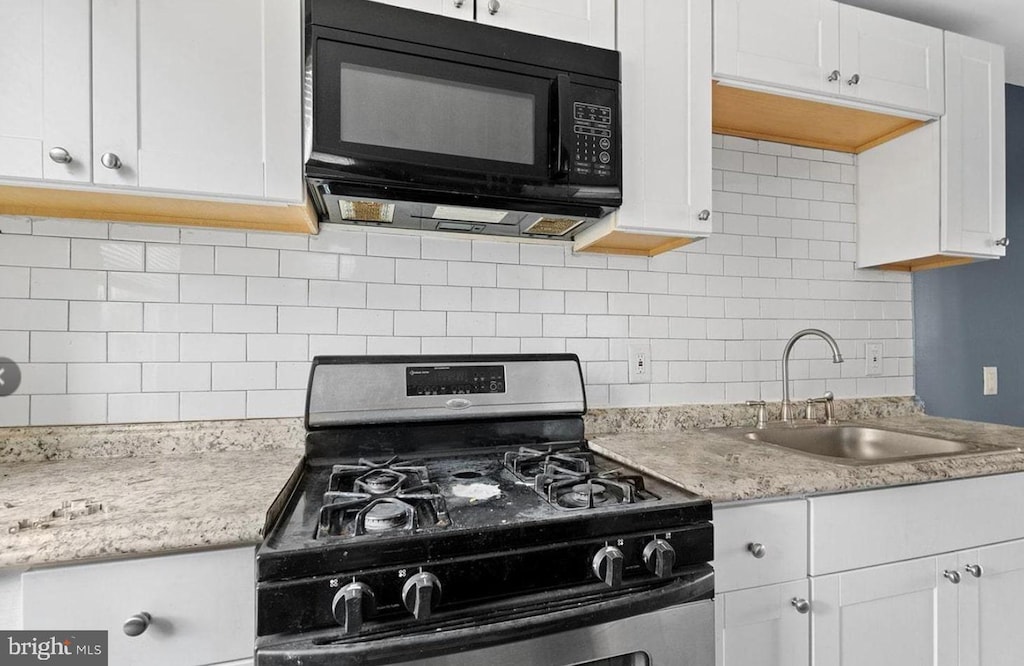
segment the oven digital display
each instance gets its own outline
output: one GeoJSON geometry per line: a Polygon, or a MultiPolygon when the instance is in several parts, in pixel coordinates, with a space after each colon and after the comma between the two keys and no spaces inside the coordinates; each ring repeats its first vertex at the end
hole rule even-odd
{"type": "Polygon", "coordinates": [[[406,373],[407,396],[447,395],[501,393],[505,393],[505,366],[448,366],[408,367],[406,373]]]}

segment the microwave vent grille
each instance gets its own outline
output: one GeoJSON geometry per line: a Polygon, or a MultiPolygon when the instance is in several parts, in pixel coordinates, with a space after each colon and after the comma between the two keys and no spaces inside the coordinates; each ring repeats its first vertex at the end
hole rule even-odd
{"type": "Polygon", "coordinates": [[[385,223],[393,223],[396,204],[373,201],[363,201],[341,200],[339,204],[343,220],[385,223]]]}
{"type": "Polygon", "coordinates": [[[553,236],[563,236],[582,224],[585,220],[574,218],[561,218],[541,217],[529,227],[524,232],[530,234],[553,236]]]}

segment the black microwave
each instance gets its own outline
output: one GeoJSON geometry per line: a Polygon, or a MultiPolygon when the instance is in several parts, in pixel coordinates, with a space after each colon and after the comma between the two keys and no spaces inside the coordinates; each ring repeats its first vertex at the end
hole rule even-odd
{"type": "Polygon", "coordinates": [[[617,52],[361,0],[308,0],[306,4],[305,141],[305,175],[322,221],[513,236],[532,236],[569,239],[622,204],[620,58],[617,52]]]}

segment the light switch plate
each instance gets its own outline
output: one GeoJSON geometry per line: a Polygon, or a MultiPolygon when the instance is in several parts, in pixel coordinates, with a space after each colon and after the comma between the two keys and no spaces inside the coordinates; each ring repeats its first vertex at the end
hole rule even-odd
{"type": "Polygon", "coordinates": [[[983,369],[983,395],[997,395],[998,391],[998,382],[997,367],[993,366],[985,366],[983,369]]]}

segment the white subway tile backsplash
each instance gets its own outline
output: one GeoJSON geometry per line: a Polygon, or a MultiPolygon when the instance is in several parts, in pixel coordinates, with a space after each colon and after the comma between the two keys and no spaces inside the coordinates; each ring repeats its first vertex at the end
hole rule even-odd
{"type": "Polygon", "coordinates": [[[835,334],[849,363],[833,366],[824,346],[798,345],[793,356],[794,397],[829,389],[841,397],[913,392],[912,294],[908,275],[855,270],[856,170],[854,156],[741,138],[714,136],[714,234],[706,240],[654,258],[572,252],[566,244],[418,234],[327,225],[316,236],[0,217],[0,354],[22,362],[26,377],[20,394],[0,401],[0,424],[298,416],[302,411],[310,358],[325,354],[499,353],[575,352],[582,358],[591,406],[777,399],[781,392],[779,358],[787,338],[798,329],[818,325],[835,334]],[[651,344],[651,384],[629,384],[626,371],[631,342],[651,344]],[[882,340],[887,358],[881,378],[864,377],[864,342],[882,340]]]}
{"type": "Polygon", "coordinates": [[[108,292],[107,273],[95,271],[72,270],[40,268],[31,268],[30,295],[34,299],[106,300],[108,292]]]}
{"type": "Polygon", "coordinates": [[[107,336],[102,333],[78,332],[59,332],[31,331],[31,361],[47,363],[102,362],[107,360],[107,336]]]}
{"type": "Polygon", "coordinates": [[[212,305],[145,303],[144,308],[144,332],[212,332],[212,305]]]}
{"type": "Polygon", "coordinates": [[[214,272],[214,248],[210,246],[163,244],[148,243],[145,250],[145,270],[149,272],[203,274],[214,272]]]}
{"type": "Polygon", "coordinates": [[[211,365],[207,363],[143,363],[142,368],[142,392],[149,392],[209,391],[211,384],[211,365]]]}
{"type": "Polygon", "coordinates": [[[177,302],[179,297],[179,276],[175,274],[142,273],[120,272],[111,272],[107,274],[108,299],[114,301],[167,302],[177,302]]]}
{"type": "Polygon", "coordinates": [[[131,394],[110,394],[108,405],[108,419],[112,422],[118,423],[139,422],[166,422],[179,420],[179,393],[133,393],[131,394]]]}
{"type": "Polygon", "coordinates": [[[220,274],[247,276],[254,276],[277,277],[279,269],[279,254],[276,250],[217,246],[215,254],[215,273],[220,274]]]}
{"type": "Polygon", "coordinates": [[[31,300],[27,299],[0,299],[0,329],[18,330],[68,331],[68,303],[64,301],[38,300],[31,300]]]}
{"type": "Polygon", "coordinates": [[[37,395],[31,396],[30,425],[56,425],[89,424],[108,422],[107,416],[107,395],[103,394],[83,395],[69,394],[67,395],[37,395]]]}
{"type": "Polygon", "coordinates": [[[244,361],[246,356],[246,336],[242,334],[186,334],[180,335],[180,360],[184,362],[207,361],[244,361]]]}
{"type": "Polygon", "coordinates": [[[179,360],[179,336],[174,333],[109,333],[108,338],[108,357],[111,362],[175,362],[179,360]]]}
{"type": "Polygon", "coordinates": [[[294,278],[280,278],[246,277],[246,303],[253,305],[282,305],[303,306],[308,304],[308,281],[294,278]]]}
{"type": "Polygon", "coordinates": [[[81,269],[139,271],[144,270],[144,244],[104,240],[80,239],[76,238],[71,241],[71,267],[81,269]]]}

